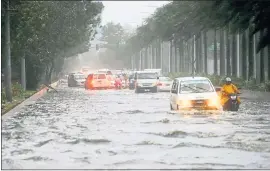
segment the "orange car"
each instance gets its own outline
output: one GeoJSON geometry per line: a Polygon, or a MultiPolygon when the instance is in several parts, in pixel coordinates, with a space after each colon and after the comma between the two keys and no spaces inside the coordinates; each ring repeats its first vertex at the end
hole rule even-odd
{"type": "Polygon", "coordinates": [[[93,87],[92,83],[94,74],[89,74],[86,79],[85,84],[85,89],[92,89],[93,87]]]}

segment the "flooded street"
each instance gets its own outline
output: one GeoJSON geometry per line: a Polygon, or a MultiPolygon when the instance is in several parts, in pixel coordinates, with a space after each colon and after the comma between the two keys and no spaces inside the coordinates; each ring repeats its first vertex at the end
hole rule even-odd
{"type": "Polygon", "coordinates": [[[171,111],[169,105],[169,93],[158,93],[136,94],[130,90],[113,90],[87,91],[82,88],[68,88],[65,86],[58,88],[59,93],[51,92],[41,98],[33,105],[27,106],[16,115],[2,120],[2,169],[102,169],[160,169],[164,168],[191,169],[270,169],[270,120],[269,113],[270,102],[259,102],[243,100],[239,112],[210,113],[198,114],[200,113],[187,114],[171,111]]]}

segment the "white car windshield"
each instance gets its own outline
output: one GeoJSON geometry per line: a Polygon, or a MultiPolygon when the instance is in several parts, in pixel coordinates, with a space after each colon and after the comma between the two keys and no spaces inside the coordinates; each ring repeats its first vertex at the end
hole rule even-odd
{"type": "Polygon", "coordinates": [[[83,75],[74,75],[74,78],[77,79],[85,79],[85,76],[83,75]]]}
{"type": "Polygon", "coordinates": [[[214,90],[209,81],[207,80],[191,80],[187,81],[182,81],[180,85],[181,85],[180,89],[180,93],[184,94],[187,93],[199,93],[210,92],[214,92],[214,90]]]}
{"type": "Polygon", "coordinates": [[[157,79],[157,74],[155,73],[138,73],[137,76],[138,79],[157,79]]]}

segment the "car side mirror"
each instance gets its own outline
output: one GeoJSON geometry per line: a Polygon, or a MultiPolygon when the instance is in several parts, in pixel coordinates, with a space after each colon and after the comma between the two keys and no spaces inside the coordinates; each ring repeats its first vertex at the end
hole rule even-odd
{"type": "Polygon", "coordinates": [[[159,76],[156,78],[159,79],[159,76]]]}
{"type": "Polygon", "coordinates": [[[215,87],[215,91],[217,92],[221,91],[221,87],[215,87]]]}

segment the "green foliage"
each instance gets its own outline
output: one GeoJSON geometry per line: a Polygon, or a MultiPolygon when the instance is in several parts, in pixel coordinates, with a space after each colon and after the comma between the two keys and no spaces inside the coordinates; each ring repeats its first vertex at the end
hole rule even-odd
{"type": "MultiPolygon", "coordinates": [[[[270,2],[254,0],[256,1],[240,0],[216,0],[214,1],[173,1],[157,9],[153,16],[147,19],[145,24],[138,28],[136,34],[128,41],[131,45],[136,47],[137,52],[159,38],[164,41],[167,41],[173,38],[173,33],[178,38],[180,37],[186,40],[190,39],[194,35],[198,35],[202,31],[223,28],[226,26],[230,25],[230,30],[232,34],[236,32],[241,32],[254,25],[254,30],[253,34],[261,30],[266,30],[262,38],[259,42],[257,48],[257,53],[263,48],[270,44],[270,22],[270,18],[268,14],[270,13],[270,2]]],[[[131,54],[135,53],[133,50],[131,54]]]]}
{"type": "Polygon", "coordinates": [[[50,77],[55,68],[59,73],[60,67],[64,63],[55,59],[71,56],[88,51],[90,39],[96,35],[96,29],[99,25],[101,21],[100,15],[103,8],[102,2],[78,1],[23,1],[12,6],[18,11],[11,16],[11,46],[12,64],[16,66],[22,56],[26,56],[27,82],[27,88],[35,88],[39,82],[42,81],[44,75],[50,77]]]}
{"type": "Polygon", "coordinates": [[[18,97],[22,97],[24,93],[24,91],[21,85],[21,83],[20,85],[17,81],[16,83],[12,85],[12,96],[18,97]]]}
{"type": "Polygon", "coordinates": [[[5,92],[5,90],[2,86],[1,91],[1,104],[5,104],[7,100],[5,92]]]}

